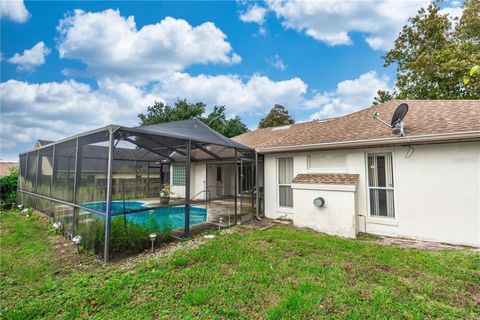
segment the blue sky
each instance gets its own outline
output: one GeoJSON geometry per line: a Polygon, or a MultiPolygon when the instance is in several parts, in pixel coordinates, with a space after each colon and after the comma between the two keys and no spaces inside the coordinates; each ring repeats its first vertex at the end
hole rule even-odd
{"type": "MultiPolygon", "coordinates": [[[[210,108],[217,104],[226,106],[228,115],[239,115],[252,130],[264,114],[276,103],[286,106],[297,121],[338,116],[369,106],[377,90],[393,88],[394,67],[384,68],[381,57],[392,46],[393,40],[409,17],[429,2],[411,1],[286,2],[244,2],[41,2],[3,1],[1,5],[1,96],[2,128],[1,161],[16,160],[18,153],[31,147],[36,139],[57,139],[83,131],[113,123],[130,126],[138,124],[137,114],[145,111],[147,106],[156,100],[171,103],[178,99],[205,102],[210,108]]],[[[445,11],[453,15],[459,15],[459,2],[445,4],[445,11]]]]}

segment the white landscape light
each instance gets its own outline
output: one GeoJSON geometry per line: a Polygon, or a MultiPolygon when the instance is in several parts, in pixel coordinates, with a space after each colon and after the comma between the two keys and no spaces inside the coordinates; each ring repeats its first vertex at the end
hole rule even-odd
{"type": "Polygon", "coordinates": [[[19,204],[18,206],[17,204],[17,207],[20,211],[23,207],[23,204],[19,204]]]}
{"type": "Polygon", "coordinates": [[[52,223],[54,224],[52,225],[56,232],[57,232],[61,229],[62,225],[60,222],[54,222],[56,223],[52,223]]]}
{"type": "Polygon", "coordinates": [[[21,214],[28,215],[29,210],[30,209],[26,208],[21,211],[23,213],[21,214]]]}
{"type": "Polygon", "coordinates": [[[157,237],[157,234],[155,233],[151,233],[149,236],[150,239],[152,243],[151,251],[153,254],[154,250],[154,243],[157,237]]]}
{"type": "Polygon", "coordinates": [[[80,245],[83,239],[84,238],[80,235],[78,235],[73,238],[72,237],[72,242],[77,246],[77,250],[79,254],[80,252],[80,245]]]}

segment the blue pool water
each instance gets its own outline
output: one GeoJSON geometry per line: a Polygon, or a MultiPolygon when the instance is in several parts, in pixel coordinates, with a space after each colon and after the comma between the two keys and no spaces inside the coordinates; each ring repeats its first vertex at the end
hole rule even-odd
{"type": "MultiPolygon", "coordinates": [[[[149,226],[154,218],[157,225],[162,229],[167,227],[172,229],[183,228],[185,224],[185,206],[177,206],[175,207],[169,207],[157,208],[139,212],[126,214],[126,219],[137,224],[145,226],[149,226]]],[[[123,211],[134,210],[148,207],[142,202],[138,201],[112,201],[112,216],[123,216],[123,211]]],[[[192,207],[190,209],[190,225],[193,225],[206,222],[207,214],[206,208],[192,207]]],[[[83,203],[81,206],[87,209],[94,209],[102,212],[106,212],[106,202],[97,202],[83,203]]]]}

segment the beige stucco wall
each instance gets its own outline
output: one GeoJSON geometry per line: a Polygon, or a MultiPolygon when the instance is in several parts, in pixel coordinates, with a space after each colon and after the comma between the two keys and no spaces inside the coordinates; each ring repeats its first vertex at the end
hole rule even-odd
{"type": "Polygon", "coordinates": [[[351,185],[300,184],[293,184],[293,197],[295,205],[293,219],[295,227],[307,227],[318,231],[349,238],[355,238],[358,232],[356,213],[355,186],[351,185]],[[316,207],[313,203],[313,198],[321,197],[325,199],[325,203],[323,207],[316,207]]]}
{"type": "Polygon", "coordinates": [[[234,194],[235,178],[235,168],[233,162],[227,163],[219,163],[211,162],[206,164],[208,168],[207,175],[208,173],[207,182],[211,198],[232,195],[234,194]],[[217,167],[222,167],[222,182],[217,182],[217,167]]]}
{"type": "Polygon", "coordinates": [[[284,215],[295,220],[298,207],[294,201],[294,208],[278,208],[277,171],[277,157],[294,156],[294,174],[316,172],[356,173],[360,175],[357,190],[357,214],[359,230],[370,233],[477,246],[480,246],[480,142],[469,142],[459,143],[414,146],[415,150],[411,157],[406,157],[408,147],[400,147],[319,152],[323,155],[346,155],[336,168],[329,160],[330,168],[309,168],[307,159],[311,152],[267,154],[265,161],[265,209],[267,217],[276,218],[284,215]],[[395,187],[395,218],[385,218],[369,217],[366,178],[366,156],[369,153],[393,152],[395,187]]]}

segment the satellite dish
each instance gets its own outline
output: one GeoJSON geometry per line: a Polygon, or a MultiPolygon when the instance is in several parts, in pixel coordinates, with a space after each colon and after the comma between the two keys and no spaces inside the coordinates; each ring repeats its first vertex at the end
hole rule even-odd
{"type": "Polygon", "coordinates": [[[392,119],[390,124],[380,118],[380,114],[377,110],[373,114],[373,118],[381,122],[387,126],[391,128],[393,128],[393,132],[396,134],[398,133],[401,137],[405,136],[404,125],[402,121],[406,115],[408,111],[408,105],[405,103],[401,103],[395,110],[393,114],[392,119]]]}
{"type": "Polygon", "coordinates": [[[391,122],[391,126],[392,128],[401,123],[403,119],[406,115],[408,111],[408,104],[404,103],[401,103],[396,109],[393,114],[391,122]]]}

